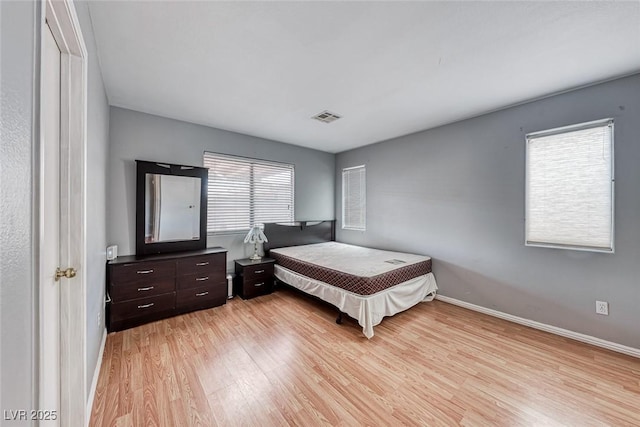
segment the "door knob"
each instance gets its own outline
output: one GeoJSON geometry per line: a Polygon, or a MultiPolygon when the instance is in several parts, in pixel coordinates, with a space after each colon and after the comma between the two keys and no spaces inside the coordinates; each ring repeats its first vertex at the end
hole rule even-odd
{"type": "Polygon", "coordinates": [[[72,278],[76,276],[76,271],[75,269],[70,267],[65,270],[62,270],[58,267],[56,270],[55,277],[55,281],[59,281],[62,277],[68,278],[72,278]]]}

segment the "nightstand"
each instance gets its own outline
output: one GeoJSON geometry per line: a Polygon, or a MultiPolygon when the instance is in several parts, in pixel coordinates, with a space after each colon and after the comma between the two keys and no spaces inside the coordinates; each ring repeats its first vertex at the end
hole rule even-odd
{"type": "Polygon", "coordinates": [[[234,293],[240,295],[243,299],[247,299],[267,294],[272,292],[274,284],[274,268],[275,260],[270,258],[263,257],[262,259],[258,260],[245,259],[235,260],[234,293]]]}

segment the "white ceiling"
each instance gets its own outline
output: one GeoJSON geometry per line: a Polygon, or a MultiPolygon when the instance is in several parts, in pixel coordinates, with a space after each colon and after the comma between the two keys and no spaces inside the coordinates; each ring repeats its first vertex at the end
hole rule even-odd
{"type": "Polygon", "coordinates": [[[112,105],[331,152],[339,152],[463,119],[535,98],[640,71],[640,1],[614,2],[191,2],[107,1],[89,3],[106,91],[112,105]],[[344,117],[329,125],[309,118],[325,109],[344,117]]]}

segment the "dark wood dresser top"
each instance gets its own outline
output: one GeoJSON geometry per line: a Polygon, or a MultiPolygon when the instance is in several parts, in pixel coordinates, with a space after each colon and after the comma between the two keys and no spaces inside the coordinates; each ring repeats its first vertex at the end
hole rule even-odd
{"type": "Polygon", "coordinates": [[[205,255],[220,253],[226,253],[227,249],[220,247],[211,247],[206,249],[181,252],[177,252],[171,253],[140,256],[132,255],[124,256],[120,256],[113,260],[106,262],[110,265],[124,264],[150,261],[173,260],[180,258],[184,258],[205,255]]]}

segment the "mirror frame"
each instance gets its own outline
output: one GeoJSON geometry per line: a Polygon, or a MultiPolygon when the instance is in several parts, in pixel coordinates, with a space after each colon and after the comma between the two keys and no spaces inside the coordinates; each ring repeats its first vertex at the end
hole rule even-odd
{"type": "Polygon", "coordinates": [[[208,169],[202,167],[136,160],[137,175],[136,184],[136,256],[204,249],[206,248],[207,232],[206,226],[207,222],[207,195],[208,169]],[[201,179],[200,209],[200,238],[197,240],[145,243],[145,208],[146,174],[155,174],[194,177],[201,179]]]}

